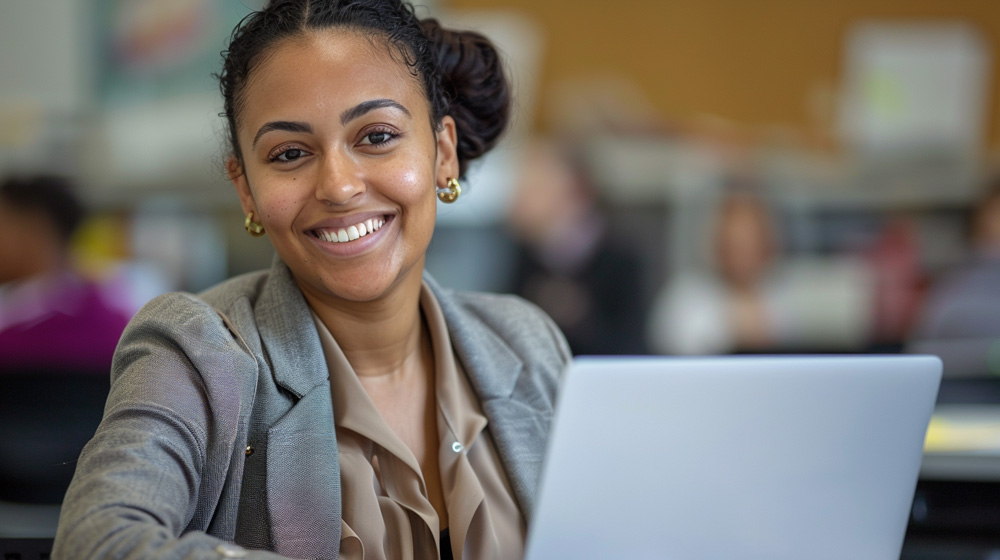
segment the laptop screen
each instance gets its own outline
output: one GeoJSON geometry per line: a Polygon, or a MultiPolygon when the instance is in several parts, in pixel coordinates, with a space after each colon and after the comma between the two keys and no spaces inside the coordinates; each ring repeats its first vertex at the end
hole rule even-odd
{"type": "Polygon", "coordinates": [[[562,383],[535,512],[529,530],[527,558],[739,558],[743,559],[898,558],[921,461],[924,434],[932,412],[941,374],[940,360],[925,356],[757,356],[710,358],[579,358],[572,364],[562,383]]]}

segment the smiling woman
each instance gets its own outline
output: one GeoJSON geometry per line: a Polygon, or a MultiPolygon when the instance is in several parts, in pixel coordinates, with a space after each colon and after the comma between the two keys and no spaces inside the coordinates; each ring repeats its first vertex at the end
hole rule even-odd
{"type": "MultiPolygon", "coordinates": [[[[391,49],[375,49],[364,34],[346,30],[335,33],[313,31],[279,41],[256,69],[242,94],[243,108],[235,130],[238,145],[247,147],[229,159],[229,170],[246,213],[254,211],[315,312],[330,326],[329,311],[350,302],[374,302],[401,289],[417,294],[421,283],[423,257],[433,232],[436,206],[435,187],[458,175],[455,119],[446,115],[432,123],[429,106],[422,87],[391,49]],[[368,221],[372,221],[371,235],[359,236],[362,226],[369,232],[368,221]],[[351,240],[352,227],[358,234],[351,240]]],[[[367,316],[361,324],[371,325],[367,316]]]]}
{"type": "Polygon", "coordinates": [[[504,72],[491,42],[476,33],[447,30],[397,0],[274,0],[235,29],[220,77],[231,150],[226,164],[252,235],[267,235],[279,256],[271,269],[227,281],[203,294],[169,294],[153,301],[133,319],[117,349],[105,419],[84,451],[64,503],[54,558],[520,558],[559,376],[570,356],[565,340],[549,318],[530,305],[513,297],[454,292],[438,285],[423,269],[439,203],[456,200],[467,164],[490,149],[506,125],[510,103],[504,72]]]}

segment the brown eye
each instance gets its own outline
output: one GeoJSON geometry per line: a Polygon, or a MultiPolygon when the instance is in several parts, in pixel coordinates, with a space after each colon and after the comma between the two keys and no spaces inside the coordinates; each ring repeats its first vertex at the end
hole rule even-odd
{"type": "Polygon", "coordinates": [[[368,134],[366,138],[370,144],[380,144],[385,142],[391,139],[391,135],[386,132],[381,131],[368,134]]]}
{"type": "Polygon", "coordinates": [[[392,142],[399,135],[389,130],[379,129],[367,133],[362,138],[360,145],[382,146],[392,142]]]}
{"type": "Polygon", "coordinates": [[[276,161],[289,162],[294,161],[305,155],[304,151],[296,148],[292,148],[284,151],[278,154],[272,158],[272,161],[276,161]]]}

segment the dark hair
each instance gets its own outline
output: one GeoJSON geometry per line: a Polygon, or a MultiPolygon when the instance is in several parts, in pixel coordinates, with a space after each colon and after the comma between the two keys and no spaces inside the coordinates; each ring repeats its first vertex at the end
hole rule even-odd
{"type": "Polygon", "coordinates": [[[271,0],[265,8],[244,18],[232,33],[222,70],[217,76],[224,101],[224,115],[227,119],[230,147],[234,155],[242,162],[236,131],[250,74],[277,41],[316,29],[341,28],[359,31],[374,39],[384,40],[400,54],[413,75],[420,81],[429,104],[433,129],[439,130],[442,117],[449,115],[456,121],[460,177],[464,176],[469,162],[485,153],[494,146],[507,124],[511,105],[509,87],[498,52],[487,38],[475,32],[447,30],[431,17],[420,21],[409,3],[398,0],[271,0]]]}
{"type": "Polygon", "coordinates": [[[59,233],[62,240],[67,242],[84,217],[84,208],[73,191],[72,185],[68,179],[55,176],[36,176],[34,177],[14,177],[6,179],[0,187],[0,199],[12,207],[21,210],[39,212],[48,218],[59,233]]]}

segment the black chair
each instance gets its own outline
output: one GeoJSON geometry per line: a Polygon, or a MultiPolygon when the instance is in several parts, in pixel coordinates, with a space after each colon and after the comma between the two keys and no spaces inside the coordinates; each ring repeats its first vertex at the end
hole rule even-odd
{"type": "Polygon", "coordinates": [[[76,461],[84,445],[93,435],[101,419],[109,388],[109,373],[27,372],[0,372],[0,501],[27,504],[60,504],[75,470],[76,461]]]}
{"type": "Polygon", "coordinates": [[[5,560],[49,560],[53,542],[53,539],[47,538],[29,538],[31,539],[0,538],[0,559],[5,560]]]}

